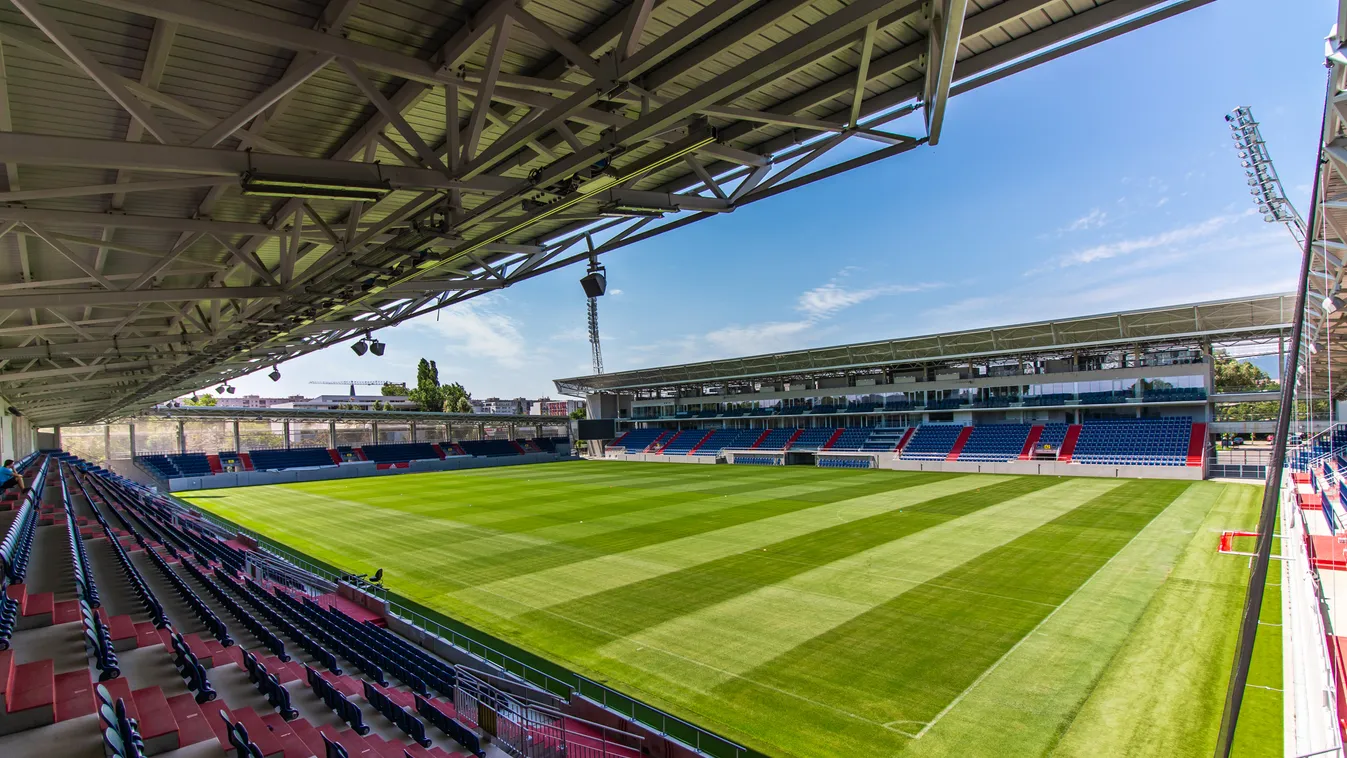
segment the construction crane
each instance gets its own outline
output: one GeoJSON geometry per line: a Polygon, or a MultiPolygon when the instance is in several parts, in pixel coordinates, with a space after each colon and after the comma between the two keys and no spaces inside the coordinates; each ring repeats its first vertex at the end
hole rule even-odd
{"type": "Polygon", "coordinates": [[[340,381],[310,381],[309,384],[320,385],[349,385],[349,397],[356,397],[356,386],[382,386],[386,384],[397,384],[394,382],[390,382],[383,380],[342,380],[340,381]]]}

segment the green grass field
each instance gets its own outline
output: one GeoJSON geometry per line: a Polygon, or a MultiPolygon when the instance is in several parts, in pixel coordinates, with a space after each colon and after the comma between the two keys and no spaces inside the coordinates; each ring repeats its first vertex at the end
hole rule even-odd
{"type": "Polygon", "coordinates": [[[382,566],[390,590],[772,756],[1100,755],[1206,756],[1212,753],[1247,571],[1247,560],[1216,553],[1219,532],[1254,525],[1261,488],[1232,484],[603,462],[575,462],[198,492],[184,499],[342,569],[364,573],[382,566]]]}

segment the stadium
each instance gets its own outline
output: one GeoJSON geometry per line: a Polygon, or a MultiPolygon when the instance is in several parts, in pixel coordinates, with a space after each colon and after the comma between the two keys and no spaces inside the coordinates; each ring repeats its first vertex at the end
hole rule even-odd
{"type": "MultiPolygon", "coordinates": [[[[1306,46],[1328,69],[1317,144],[1278,144],[1293,159],[1316,157],[1311,186],[1283,185],[1250,106],[1223,113],[1232,141],[1211,162],[1240,163],[1258,216],[1301,256],[1254,274],[1262,289],[1232,294],[1204,279],[1183,282],[1184,298],[1039,318],[949,316],[971,301],[945,302],[932,330],[897,306],[878,320],[883,333],[825,329],[840,300],[820,304],[779,349],[623,348],[625,320],[665,328],[715,300],[714,271],[694,271],[708,286],[621,312],[605,371],[597,310],[621,303],[604,264],[616,250],[670,251],[710,227],[726,260],[741,250],[735,227],[800,212],[796,198],[907,160],[911,180],[933,179],[924,159],[966,112],[955,97],[1022,86],[1071,107],[1045,71],[1212,10],[1213,0],[473,0],[4,0],[0,15],[0,481],[0,757],[118,758],[821,758],[861,756],[1344,756],[1347,674],[1336,600],[1347,602],[1347,461],[1341,323],[1347,196],[1347,3],[1312,11],[1327,36],[1306,46]],[[507,355],[503,380],[542,375],[566,401],[472,397],[423,357],[413,385],[368,376],[406,344],[393,328],[475,310],[505,289],[539,301],[548,281],[585,294],[588,372],[544,373],[548,351],[507,355]],[[288,375],[324,359],[315,384],[350,385],[345,394],[262,399],[245,389],[288,375]]],[[[1174,233],[1087,251],[1039,301],[1114,302],[1077,271],[1123,250],[1193,242],[1174,233]]],[[[754,311],[779,281],[763,273],[744,282],[717,312],[754,311]]],[[[889,294],[978,289],[958,277],[951,283],[875,287],[853,301],[889,294]]],[[[967,224],[970,205],[933,210],[896,204],[887,211],[967,224]]],[[[978,179],[1003,194],[1034,190],[990,172],[978,179]]],[[[1053,235],[1099,228],[1099,210],[1053,235]]],[[[1194,228],[1239,224],[1244,206],[1194,228]]],[[[1147,52],[1177,68],[1180,51],[1147,52]]],[[[487,362],[491,343],[463,337],[487,362]]]]}

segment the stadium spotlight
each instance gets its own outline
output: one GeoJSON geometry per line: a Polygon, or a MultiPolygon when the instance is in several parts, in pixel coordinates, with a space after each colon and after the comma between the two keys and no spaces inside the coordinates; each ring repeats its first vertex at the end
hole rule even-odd
{"type": "Polygon", "coordinates": [[[1308,347],[1309,352],[1313,355],[1317,355],[1318,350],[1316,342],[1309,342],[1308,347]]]}
{"type": "Polygon", "coordinates": [[[222,384],[216,387],[216,391],[217,395],[223,395],[225,392],[225,385],[222,384]]]}
{"type": "Polygon", "coordinates": [[[1344,301],[1335,294],[1325,297],[1322,303],[1323,308],[1326,312],[1331,314],[1336,312],[1344,307],[1344,301]]]}
{"type": "Polygon", "coordinates": [[[236,390],[235,386],[230,385],[225,387],[228,394],[235,394],[236,390]]]}
{"type": "Polygon", "coordinates": [[[377,357],[383,356],[385,351],[385,344],[377,340],[371,340],[369,347],[370,352],[377,357]]]}
{"type": "Polygon", "coordinates": [[[281,380],[281,374],[279,371],[278,366],[273,366],[273,370],[267,376],[274,382],[281,380]]]}
{"type": "Polygon", "coordinates": [[[362,356],[368,351],[368,346],[365,341],[362,339],[351,345],[351,349],[355,352],[357,356],[362,356]]]}

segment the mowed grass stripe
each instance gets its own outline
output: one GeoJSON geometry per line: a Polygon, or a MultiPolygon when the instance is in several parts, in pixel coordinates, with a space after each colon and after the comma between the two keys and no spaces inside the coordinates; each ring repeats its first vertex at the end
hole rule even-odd
{"type": "Polygon", "coordinates": [[[910,507],[940,497],[1008,481],[1009,477],[986,475],[924,480],[925,483],[829,504],[820,505],[714,531],[706,532],[458,591],[445,598],[427,600],[447,608],[486,610],[496,616],[511,618],[546,607],[643,581],[817,531],[823,525],[842,523],[910,507]]]}
{"type": "Polygon", "coordinates": [[[768,732],[786,743],[810,738],[819,717],[832,721],[840,711],[852,714],[859,720],[913,732],[932,719],[1065,600],[1189,486],[1186,482],[1137,481],[1125,484],[1040,527],[787,652],[773,661],[715,689],[713,698],[742,708],[763,698],[765,689],[798,693],[809,699],[781,699],[768,715],[768,732]],[[821,713],[818,703],[833,711],[821,713]]]}
{"type": "Polygon", "coordinates": [[[1057,480],[1045,477],[1022,477],[1001,483],[946,496],[821,529],[777,543],[575,600],[520,617],[518,624],[563,624],[571,644],[587,642],[595,648],[667,621],[783,581],[825,563],[832,562],[1008,500],[1056,485],[1057,480]]]}
{"type": "MultiPolygon", "coordinates": [[[[614,543],[651,544],[667,531],[668,540],[705,530],[811,506],[820,500],[844,498],[851,492],[873,492],[877,483],[857,482],[841,489],[822,482],[777,482],[757,471],[759,482],[742,487],[753,495],[698,492],[661,492],[638,496],[624,488],[604,488],[602,498],[611,501],[607,514],[596,518],[562,518],[531,530],[506,531],[500,528],[501,512],[529,525],[535,522],[512,506],[455,480],[455,487],[444,488],[443,473],[349,480],[344,489],[306,484],[281,486],[294,498],[277,502],[271,487],[196,493],[187,499],[250,527],[272,529],[275,537],[302,550],[315,546],[309,538],[340,523],[341,546],[351,549],[348,558],[377,563],[382,550],[397,550],[408,558],[406,575],[389,579],[420,579],[421,567],[444,580],[439,562],[446,548],[478,568],[496,567],[491,578],[531,572],[537,565],[557,566],[594,556],[583,551],[588,543],[604,542],[603,532],[614,532],[614,543]],[[730,508],[765,504],[763,508],[735,512],[725,520],[707,514],[730,508]],[[524,555],[534,561],[514,572],[500,567],[524,555]],[[277,508],[285,510],[285,519],[273,520],[277,508]],[[678,522],[666,531],[661,521],[678,522]]],[[[544,502],[552,512],[595,502],[592,490],[583,502],[541,487],[529,488],[528,503],[544,502]]],[[[890,490],[931,481],[909,473],[888,479],[890,490]]],[[[448,588],[459,588],[476,583],[472,577],[462,577],[462,582],[449,580],[448,588]]],[[[604,513],[604,505],[593,505],[595,513],[604,513]]],[[[648,463],[647,468],[671,468],[648,463]]]]}
{"type": "MultiPolygon", "coordinates": [[[[872,490],[872,485],[810,487],[819,491],[799,493],[783,497],[779,492],[765,493],[762,499],[653,522],[644,518],[630,526],[612,531],[597,533],[586,525],[573,525],[578,536],[536,547],[498,551],[475,558],[471,562],[460,565],[452,575],[442,580],[450,588],[468,587],[564,566],[608,554],[624,552],[659,543],[723,529],[813,507],[820,503],[837,502],[872,490]]],[[[930,478],[909,476],[893,479],[888,491],[930,483],[930,478]]],[[[957,475],[935,475],[943,479],[957,475]]],[[[436,546],[431,550],[441,550],[445,546],[436,546]]]]}
{"type": "Polygon", "coordinates": [[[1000,546],[1123,484],[1119,479],[1092,480],[1060,480],[1053,486],[992,504],[976,512],[822,565],[749,593],[680,616],[604,646],[599,653],[615,659],[648,659],[665,677],[706,689],[766,663],[783,653],[986,552],[1000,546]]]}

